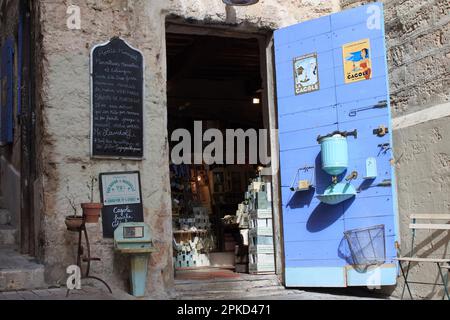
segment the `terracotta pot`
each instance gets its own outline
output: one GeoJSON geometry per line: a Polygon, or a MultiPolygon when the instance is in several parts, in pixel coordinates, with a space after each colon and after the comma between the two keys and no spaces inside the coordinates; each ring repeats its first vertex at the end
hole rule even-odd
{"type": "Polygon", "coordinates": [[[79,230],[83,223],[83,217],[79,216],[67,216],[65,220],[65,222],[66,226],[69,231],[79,231],[79,230]]]}
{"type": "Polygon", "coordinates": [[[97,223],[99,219],[103,205],[104,204],[98,203],[82,203],[81,206],[83,210],[83,214],[86,223],[97,223]]]}

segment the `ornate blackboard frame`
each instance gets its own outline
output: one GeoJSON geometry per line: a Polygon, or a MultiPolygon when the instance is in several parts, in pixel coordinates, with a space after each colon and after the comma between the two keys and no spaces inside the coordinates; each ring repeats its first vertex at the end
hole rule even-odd
{"type": "Polygon", "coordinates": [[[145,134],[145,130],[146,124],[144,113],[145,108],[144,107],[145,103],[144,102],[146,93],[145,90],[145,58],[143,52],[129,44],[126,40],[121,37],[112,37],[111,39],[103,43],[98,44],[93,47],[90,52],[90,157],[94,159],[101,159],[124,160],[131,160],[140,161],[145,160],[145,148],[147,139],[145,134]],[[93,139],[94,133],[93,131],[94,127],[94,99],[93,95],[94,91],[94,81],[93,77],[94,63],[94,54],[95,50],[101,47],[105,46],[109,44],[116,39],[123,41],[128,47],[134,50],[140,54],[142,58],[142,109],[141,113],[142,133],[142,150],[143,148],[142,156],[138,157],[120,156],[114,156],[94,155],[94,143],[93,139]]]}

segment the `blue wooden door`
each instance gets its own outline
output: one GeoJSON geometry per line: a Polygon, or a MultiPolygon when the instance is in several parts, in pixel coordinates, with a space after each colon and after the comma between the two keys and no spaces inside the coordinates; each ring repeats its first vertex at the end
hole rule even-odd
{"type": "Polygon", "coordinates": [[[2,47],[0,69],[0,144],[3,145],[13,142],[13,124],[14,86],[14,43],[12,38],[8,38],[2,47]]]}
{"type": "Polygon", "coordinates": [[[384,34],[383,6],[379,3],[371,4],[280,29],[275,32],[275,57],[280,153],[280,162],[286,286],[291,287],[331,287],[391,285],[396,283],[397,266],[393,259],[396,255],[395,248],[398,232],[394,173],[392,163],[389,96],[384,34]],[[339,131],[357,131],[357,138],[348,137],[348,170],[337,178],[341,181],[353,171],[358,172],[358,177],[350,182],[357,190],[356,196],[339,204],[331,205],[320,202],[316,195],[323,194],[326,188],[332,184],[331,176],[322,170],[321,149],[316,137],[339,131]],[[367,266],[363,269],[355,267],[355,259],[343,232],[367,227],[384,226],[384,238],[373,240],[385,246],[385,258],[382,264],[367,266]],[[306,191],[292,191],[299,180],[310,180],[314,186],[306,191]],[[374,167],[367,168],[367,163],[376,164],[376,178],[373,174],[374,167]],[[313,169],[299,170],[304,167],[314,167],[313,169]],[[389,132],[382,132],[383,128],[389,132]]]}

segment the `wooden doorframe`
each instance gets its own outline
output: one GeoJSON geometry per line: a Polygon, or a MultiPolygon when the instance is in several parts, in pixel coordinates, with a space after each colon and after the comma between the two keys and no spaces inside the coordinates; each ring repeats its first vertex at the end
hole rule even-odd
{"type": "MultiPolygon", "coordinates": [[[[258,40],[260,48],[260,70],[263,83],[262,102],[264,128],[278,129],[278,119],[276,102],[274,53],[273,48],[273,31],[260,29],[250,26],[218,24],[204,24],[200,21],[186,22],[186,20],[177,16],[167,16],[163,27],[164,41],[163,46],[165,51],[165,34],[170,33],[196,35],[205,35],[221,37],[238,38],[248,39],[253,38],[258,40]]],[[[269,135],[270,143],[270,154],[272,157],[272,165],[275,158],[277,168],[272,176],[273,218],[275,256],[275,272],[281,283],[285,284],[284,277],[284,253],[282,221],[280,177],[279,166],[279,149],[278,134],[269,135]]]]}
{"type": "Polygon", "coordinates": [[[36,175],[35,158],[35,137],[34,133],[35,119],[34,115],[35,105],[34,92],[35,94],[34,57],[34,32],[32,27],[34,18],[33,7],[32,1],[26,0],[22,0],[19,2],[22,27],[20,28],[23,34],[20,34],[22,46],[21,51],[21,56],[22,65],[18,67],[21,74],[21,105],[20,116],[21,144],[21,161],[20,172],[21,180],[20,184],[21,194],[20,227],[20,247],[21,253],[28,254],[35,256],[36,252],[35,230],[34,199],[33,183],[36,175]]]}
{"type": "Polygon", "coordinates": [[[282,216],[281,189],[281,177],[279,167],[280,162],[279,155],[278,116],[278,111],[276,102],[275,75],[274,50],[274,45],[273,34],[271,33],[264,42],[260,42],[262,59],[262,76],[265,87],[263,91],[263,104],[265,104],[263,110],[267,113],[266,117],[268,122],[266,127],[270,128],[270,150],[272,165],[272,184],[273,206],[273,223],[274,235],[275,257],[275,269],[281,283],[285,284],[284,271],[285,262],[284,251],[283,224],[282,216]]]}

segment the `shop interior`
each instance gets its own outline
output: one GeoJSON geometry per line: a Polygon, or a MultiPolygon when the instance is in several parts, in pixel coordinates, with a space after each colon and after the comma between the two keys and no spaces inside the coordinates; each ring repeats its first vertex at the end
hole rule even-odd
{"type": "MultiPolygon", "coordinates": [[[[258,174],[259,164],[248,164],[248,152],[246,152],[246,164],[170,164],[175,277],[194,276],[196,271],[207,270],[205,274],[210,276],[219,272],[246,273],[273,273],[274,262],[270,187],[270,181],[266,184],[258,174]],[[251,212],[256,210],[256,203],[260,203],[260,208],[265,208],[263,220],[256,216],[252,221],[251,212]],[[266,227],[264,236],[256,229],[258,223],[266,227]]],[[[220,37],[219,36],[166,33],[167,66],[168,128],[169,140],[175,129],[188,129],[194,138],[194,121],[202,121],[202,130],[219,129],[225,138],[225,129],[262,129],[264,125],[260,47],[257,39],[220,37]]],[[[180,142],[170,142],[170,152],[180,142]]],[[[211,142],[203,142],[203,147],[207,146],[211,142]]]]}

